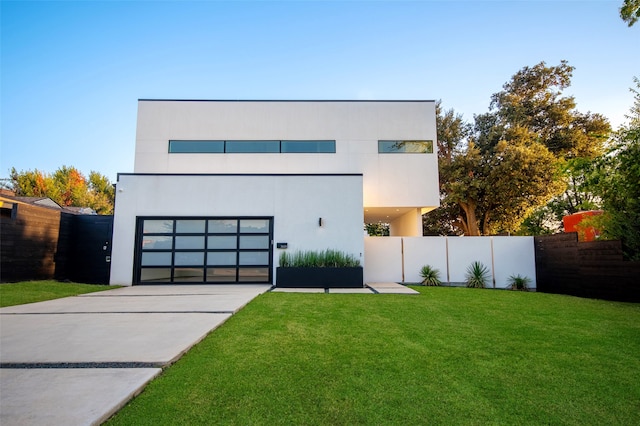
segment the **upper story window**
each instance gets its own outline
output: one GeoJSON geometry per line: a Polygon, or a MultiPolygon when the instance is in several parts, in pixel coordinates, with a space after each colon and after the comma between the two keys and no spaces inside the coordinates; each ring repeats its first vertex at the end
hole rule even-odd
{"type": "Polygon", "coordinates": [[[169,140],[169,153],[336,153],[336,144],[335,140],[226,140],[169,140]]]}
{"type": "Polygon", "coordinates": [[[335,140],[292,140],[284,141],[281,141],[281,153],[336,153],[336,145],[335,140]]]}
{"type": "Polygon", "coordinates": [[[177,141],[171,140],[169,143],[169,153],[224,153],[224,141],[206,140],[181,140],[177,141]]]}
{"type": "Polygon", "coordinates": [[[378,140],[378,153],[416,153],[420,154],[425,153],[433,153],[433,141],[429,140],[418,141],[414,140],[378,140]]]}
{"type": "Polygon", "coordinates": [[[280,141],[267,140],[263,141],[225,141],[225,153],[276,153],[280,152],[280,141]]]}

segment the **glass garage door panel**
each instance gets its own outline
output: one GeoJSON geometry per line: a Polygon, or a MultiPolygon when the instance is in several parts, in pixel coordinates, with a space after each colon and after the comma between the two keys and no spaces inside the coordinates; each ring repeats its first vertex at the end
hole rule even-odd
{"type": "Polygon", "coordinates": [[[248,268],[243,267],[239,269],[239,275],[238,282],[262,282],[269,283],[269,268],[264,267],[262,268],[248,268]]]}
{"type": "Polygon", "coordinates": [[[207,268],[206,281],[210,283],[232,283],[237,281],[237,273],[236,268],[207,268]]]}
{"type": "Polygon", "coordinates": [[[202,283],[204,279],[204,269],[200,268],[174,268],[173,283],[185,283],[183,282],[192,283],[202,283]]]}
{"type": "Polygon", "coordinates": [[[217,235],[215,236],[207,236],[207,245],[208,249],[237,249],[237,235],[230,236],[222,235],[217,235]]]}
{"type": "Polygon", "coordinates": [[[236,265],[237,261],[237,251],[232,251],[230,252],[211,252],[207,253],[207,266],[224,265],[236,265]]]}
{"type": "Polygon", "coordinates": [[[171,256],[171,252],[142,252],[141,266],[170,266],[172,262],[171,256]]]}
{"type": "Polygon", "coordinates": [[[173,241],[173,236],[145,236],[142,241],[142,250],[168,250],[172,249],[173,241]]]}
{"type": "Polygon", "coordinates": [[[176,233],[205,233],[205,220],[176,220],[176,233]]]}
{"type": "Polygon", "coordinates": [[[171,268],[142,268],[140,275],[140,283],[171,283],[171,268]]]}
{"type": "Polygon", "coordinates": [[[270,283],[273,264],[272,237],[272,219],[253,217],[222,218],[212,217],[183,217],[161,218],[138,218],[138,227],[136,243],[136,284],[171,283],[270,283]]]}
{"type": "Polygon", "coordinates": [[[250,252],[240,252],[239,263],[241,265],[269,265],[269,252],[260,252],[252,251],[250,252]]]}
{"type": "Polygon", "coordinates": [[[240,235],[240,249],[269,249],[270,239],[269,235],[240,235]]]}
{"type": "Polygon", "coordinates": [[[144,220],[143,231],[144,234],[159,233],[173,233],[173,228],[174,220],[144,220]]]}
{"type": "Polygon", "coordinates": [[[216,219],[208,221],[208,233],[229,233],[236,234],[237,232],[238,220],[234,219],[216,219]]]}
{"type": "Polygon", "coordinates": [[[269,233],[270,223],[270,219],[241,219],[240,222],[240,233],[269,233]]]}

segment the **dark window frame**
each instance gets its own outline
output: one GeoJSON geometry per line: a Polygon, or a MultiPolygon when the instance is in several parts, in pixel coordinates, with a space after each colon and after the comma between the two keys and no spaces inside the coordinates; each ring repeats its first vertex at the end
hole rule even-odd
{"type": "Polygon", "coordinates": [[[336,154],[336,141],[327,139],[325,140],[306,140],[302,139],[292,140],[172,140],[168,140],[168,154],[278,154],[336,154]],[[248,145],[251,143],[261,143],[265,143],[265,147],[277,143],[278,147],[277,151],[272,146],[271,150],[244,150],[246,151],[229,150],[234,146],[241,146],[244,142],[248,145]],[[179,149],[182,142],[187,146],[194,146],[201,142],[203,146],[214,144],[221,145],[220,149],[214,150],[179,149]],[[315,151],[310,149],[306,150],[300,148],[293,150],[286,146],[291,143],[294,146],[302,147],[307,142],[311,147],[312,143],[316,147],[315,151]]]}

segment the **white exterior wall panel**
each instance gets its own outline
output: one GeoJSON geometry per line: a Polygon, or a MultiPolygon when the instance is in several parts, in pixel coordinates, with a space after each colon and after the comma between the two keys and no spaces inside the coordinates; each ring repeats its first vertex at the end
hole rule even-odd
{"type": "Polygon", "coordinates": [[[362,235],[363,212],[361,203],[362,197],[362,176],[223,176],[189,175],[120,175],[117,185],[112,252],[111,284],[131,285],[133,280],[136,218],[140,216],[232,216],[274,216],[274,267],[280,252],[275,246],[275,242],[288,242],[288,250],[323,250],[329,248],[341,250],[356,256],[364,263],[364,245],[362,235]],[[323,226],[319,227],[319,218],[323,219],[323,226]]]}
{"type": "Polygon", "coordinates": [[[364,277],[365,283],[380,282],[402,282],[402,237],[367,237],[364,238],[365,252],[365,260],[364,277]]]}
{"type": "Polygon", "coordinates": [[[420,275],[420,271],[423,266],[428,265],[440,271],[440,279],[443,283],[448,281],[447,254],[447,237],[403,237],[404,245],[404,255],[405,281],[411,283],[422,282],[422,278],[420,275]]]}
{"type": "Polygon", "coordinates": [[[311,101],[305,102],[261,101],[139,101],[134,172],[139,173],[360,173],[364,175],[364,206],[381,207],[439,207],[435,111],[435,102],[361,102],[311,101]],[[336,154],[168,154],[168,140],[336,140],[336,154]],[[378,140],[433,140],[434,154],[378,154],[378,140]]]}
{"type": "Polygon", "coordinates": [[[528,285],[532,288],[536,288],[535,248],[533,237],[521,236],[492,236],[493,245],[494,265],[494,271],[497,288],[507,288],[509,277],[513,275],[520,275],[524,277],[528,277],[532,282],[528,285]]]}
{"type": "Polygon", "coordinates": [[[493,287],[492,279],[493,275],[491,243],[491,237],[453,237],[448,239],[449,276],[450,282],[459,283],[464,282],[466,273],[469,266],[476,261],[480,262],[488,269],[490,279],[486,286],[493,287]]]}

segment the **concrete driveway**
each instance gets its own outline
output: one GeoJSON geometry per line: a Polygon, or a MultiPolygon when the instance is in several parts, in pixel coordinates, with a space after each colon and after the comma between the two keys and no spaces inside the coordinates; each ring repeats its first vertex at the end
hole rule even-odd
{"type": "Polygon", "coordinates": [[[0,309],[0,422],[3,426],[18,425],[81,425],[100,424],[120,408],[160,372],[162,367],[170,364],[255,297],[269,289],[270,285],[222,285],[208,286],[182,285],[178,286],[143,286],[122,288],[79,296],[0,309]]]}

